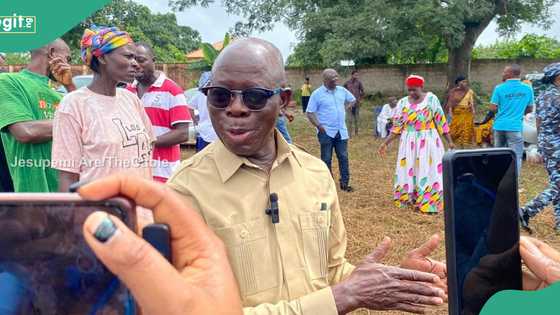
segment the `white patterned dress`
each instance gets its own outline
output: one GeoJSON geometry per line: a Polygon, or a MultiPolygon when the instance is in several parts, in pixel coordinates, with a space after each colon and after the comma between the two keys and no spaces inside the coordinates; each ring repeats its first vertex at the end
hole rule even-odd
{"type": "Polygon", "coordinates": [[[437,96],[432,93],[428,92],[423,101],[417,104],[411,104],[407,96],[399,101],[394,119],[393,133],[400,135],[400,143],[394,180],[394,201],[398,207],[411,206],[424,213],[436,213],[443,209],[442,159],[444,154],[444,147],[440,135],[448,133],[449,129],[444,113],[437,96]]]}

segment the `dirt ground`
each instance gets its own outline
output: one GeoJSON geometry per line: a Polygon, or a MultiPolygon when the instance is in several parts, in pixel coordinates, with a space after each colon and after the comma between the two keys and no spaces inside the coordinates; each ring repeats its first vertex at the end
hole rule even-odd
{"type": "MultiPolygon", "coordinates": [[[[407,209],[396,208],[392,201],[392,181],[398,143],[394,142],[386,157],[382,158],[376,153],[381,141],[373,136],[374,126],[372,104],[364,103],[361,109],[360,135],[349,140],[349,149],[351,184],[355,189],[354,193],[339,192],[340,202],[348,235],[347,258],[356,265],[387,235],[393,240],[392,250],[383,262],[390,264],[398,264],[407,251],[418,246],[436,232],[444,236],[444,213],[431,216],[415,213],[407,209]]],[[[546,173],[542,165],[530,165],[524,164],[520,184],[520,205],[536,195],[547,185],[546,173]]],[[[312,154],[319,157],[319,146],[314,130],[300,110],[296,113],[296,119],[288,126],[295,143],[303,147],[312,154]]],[[[555,234],[553,228],[554,221],[551,209],[547,210],[531,222],[535,236],[560,249],[560,237],[555,234]]],[[[438,251],[434,253],[433,258],[442,260],[446,259],[443,242],[438,251]]],[[[447,305],[436,309],[429,310],[428,314],[447,314],[447,305]]],[[[364,310],[354,314],[401,314],[398,312],[376,312],[364,310]]],[[[337,159],[333,157],[333,173],[338,181],[337,159]]],[[[191,156],[190,151],[185,154],[191,156]]]]}

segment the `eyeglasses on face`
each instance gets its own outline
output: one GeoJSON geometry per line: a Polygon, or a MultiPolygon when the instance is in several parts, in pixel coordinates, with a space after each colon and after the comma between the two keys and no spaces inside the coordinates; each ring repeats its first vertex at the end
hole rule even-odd
{"type": "Polygon", "coordinates": [[[263,88],[250,88],[242,90],[231,90],[225,87],[213,86],[209,86],[200,89],[201,92],[207,96],[208,104],[218,109],[226,109],[231,103],[236,95],[240,95],[244,105],[252,111],[259,111],[264,109],[267,103],[270,98],[287,90],[283,88],[277,88],[272,90],[263,88]]]}

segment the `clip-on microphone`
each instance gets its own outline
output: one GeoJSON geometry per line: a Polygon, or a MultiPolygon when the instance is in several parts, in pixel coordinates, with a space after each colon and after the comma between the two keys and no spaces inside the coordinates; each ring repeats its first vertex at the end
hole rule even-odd
{"type": "Polygon", "coordinates": [[[270,208],[266,209],[265,212],[267,215],[271,216],[271,220],[273,224],[275,224],[279,223],[279,214],[278,199],[278,195],[275,193],[271,193],[269,197],[270,203],[270,208]]]}

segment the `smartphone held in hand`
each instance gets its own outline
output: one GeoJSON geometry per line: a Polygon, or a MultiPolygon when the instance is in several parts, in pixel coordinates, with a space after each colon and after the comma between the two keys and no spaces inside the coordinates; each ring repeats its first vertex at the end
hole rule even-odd
{"type": "Polygon", "coordinates": [[[486,150],[469,150],[449,152],[445,155],[443,172],[444,178],[446,247],[448,271],[449,313],[453,315],[466,314],[479,314],[486,302],[496,293],[503,290],[522,290],[522,275],[519,245],[518,189],[515,153],[509,149],[488,149],[486,150]]]}
{"type": "Polygon", "coordinates": [[[76,194],[23,194],[0,194],[0,314],[14,315],[27,314],[56,315],[73,314],[96,314],[127,315],[135,313],[135,306],[131,296],[116,276],[109,272],[96,257],[84,240],[82,229],[85,219],[94,211],[103,211],[120,219],[132,229],[136,224],[132,209],[132,205],[127,199],[117,198],[101,201],[85,201],[76,194]]]}

